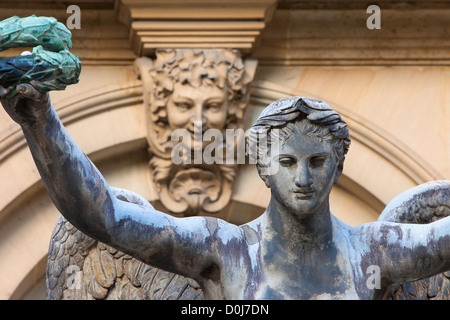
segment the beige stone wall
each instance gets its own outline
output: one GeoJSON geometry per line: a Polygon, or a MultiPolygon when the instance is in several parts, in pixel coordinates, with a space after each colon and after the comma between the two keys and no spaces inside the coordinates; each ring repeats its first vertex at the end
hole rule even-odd
{"type": "MultiPolygon", "coordinates": [[[[364,24],[367,16],[363,7],[344,9],[333,6],[325,10],[309,6],[292,5],[293,1],[282,1],[262,33],[251,54],[260,61],[252,88],[250,124],[267,104],[278,98],[291,95],[303,95],[322,99],[338,110],[349,124],[352,142],[342,176],[331,197],[333,214],[352,225],[375,220],[385,205],[399,192],[425,181],[450,178],[450,92],[450,53],[446,46],[450,8],[431,9],[422,7],[405,10],[394,6],[382,11],[382,30],[368,31],[364,24]]],[[[80,83],[62,92],[51,93],[53,104],[70,133],[81,147],[98,166],[110,184],[140,193],[150,201],[157,200],[157,194],[148,183],[145,121],[142,117],[142,83],[136,79],[132,65],[135,55],[127,39],[129,29],[118,21],[112,8],[106,5],[100,10],[95,8],[83,9],[82,30],[74,30],[74,52],[82,57],[83,69],[80,83]]],[[[0,299],[42,298],[47,250],[50,236],[58,214],[45,191],[18,126],[0,110],[0,283],[0,299]]],[[[271,196],[252,166],[242,166],[237,177],[231,203],[222,215],[233,223],[242,223],[260,214],[271,196]]],[[[1,5],[0,20],[16,13],[23,16],[33,13],[57,16],[63,21],[68,16],[61,7],[29,5],[19,9],[5,3],[1,5]]]]}

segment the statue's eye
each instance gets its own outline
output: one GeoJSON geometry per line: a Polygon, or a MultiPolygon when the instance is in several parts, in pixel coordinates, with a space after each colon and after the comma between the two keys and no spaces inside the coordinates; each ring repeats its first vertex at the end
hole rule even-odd
{"type": "Polygon", "coordinates": [[[326,160],[326,157],[324,156],[315,156],[311,158],[310,159],[310,165],[313,167],[322,167],[324,164],[326,160]]]}
{"type": "Polygon", "coordinates": [[[218,112],[220,111],[222,107],[222,103],[216,102],[212,102],[214,103],[210,103],[206,105],[206,109],[209,111],[214,112],[218,112]]]}
{"type": "Polygon", "coordinates": [[[297,162],[296,161],[294,158],[290,157],[280,157],[278,160],[281,166],[286,167],[292,166],[293,165],[297,162]]]}
{"type": "Polygon", "coordinates": [[[192,105],[186,102],[174,102],[175,106],[181,111],[186,111],[192,108],[192,105]]]}

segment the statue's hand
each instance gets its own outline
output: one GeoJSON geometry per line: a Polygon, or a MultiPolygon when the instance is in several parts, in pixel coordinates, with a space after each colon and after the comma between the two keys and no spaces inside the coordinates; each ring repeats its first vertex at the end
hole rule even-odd
{"type": "Polygon", "coordinates": [[[30,124],[38,121],[46,116],[51,110],[50,98],[48,93],[42,93],[34,88],[31,84],[21,84],[16,87],[5,88],[0,86],[0,101],[6,111],[14,121],[20,124],[30,124]]]}

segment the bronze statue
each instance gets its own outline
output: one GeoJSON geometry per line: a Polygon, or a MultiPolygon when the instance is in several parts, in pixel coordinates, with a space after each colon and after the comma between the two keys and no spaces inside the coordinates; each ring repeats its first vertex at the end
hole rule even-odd
{"type": "MultiPolygon", "coordinates": [[[[0,88],[0,100],[5,110],[21,127],[46,188],[56,207],[70,223],[67,228],[75,227],[93,239],[104,244],[96,259],[110,260],[111,255],[128,255],[148,265],[195,280],[200,285],[204,299],[374,299],[399,296],[389,290],[396,286],[443,273],[450,269],[450,220],[448,216],[450,204],[450,181],[429,182],[407,191],[396,198],[386,207],[379,220],[354,227],[348,226],[330,213],[329,194],[342,172],[344,158],[350,144],[348,129],[344,120],[324,102],[304,97],[289,97],[274,102],[262,112],[249,134],[250,151],[255,151],[258,172],[272,194],[268,208],[260,217],[246,224],[238,226],[217,218],[196,216],[179,218],[157,211],[143,199],[131,192],[110,187],[97,169],[67,133],[51,105],[49,95],[36,89],[32,84],[21,84],[16,87],[0,88]],[[269,144],[259,144],[259,132],[265,132],[269,144]],[[277,148],[268,148],[277,143],[277,148]]],[[[97,284],[106,289],[118,272],[115,264],[115,275],[110,269],[103,269],[103,276],[97,277],[97,284]]],[[[127,266],[123,260],[122,273],[138,272],[135,266],[127,266]]],[[[448,279],[443,287],[443,297],[448,297],[448,279]]],[[[193,292],[189,298],[201,298],[198,292],[193,292]]],[[[99,261],[92,261],[91,268],[98,268],[99,261]]],[[[151,267],[145,277],[151,278],[151,267]]],[[[185,283],[191,280],[180,278],[185,283]]],[[[92,281],[86,285],[97,285],[92,281]]]]}

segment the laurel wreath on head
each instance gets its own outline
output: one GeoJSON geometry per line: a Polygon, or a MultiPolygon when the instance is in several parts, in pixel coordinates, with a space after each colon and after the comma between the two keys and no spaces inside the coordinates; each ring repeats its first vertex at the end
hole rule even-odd
{"type": "Polygon", "coordinates": [[[72,33],[62,24],[58,22],[55,18],[49,17],[38,17],[33,15],[25,18],[20,18],[16,16],[0,21],[0,52],[10,48],[27,47],[33,47],[33,51],[22,54],[21,56],[9,58],[0,58],[0,85],[4,87],[16,86],[25,83],[30,83],[37,89],[42,92],[47,92],[53,90],[63,90],[69,85],[78,83],[81,70],[81,63],[78,57],[69,51],[72,45],[71,40],[72,33]]]}

